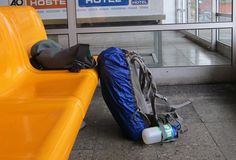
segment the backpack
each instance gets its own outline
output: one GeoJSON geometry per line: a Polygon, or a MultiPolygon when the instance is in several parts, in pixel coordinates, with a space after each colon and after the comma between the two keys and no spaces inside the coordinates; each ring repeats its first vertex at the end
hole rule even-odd
{"type": "Polygon", "coordinates": [[[134,52],[130,52],[119,48],[112,47],[102,52],[98,57],[98,69],[99,73],[102,92],[103,97],[105,101],[115,120],[116,120],[124,134],[128,136],[131,140],[139,140],[141,137],[142,131],[146,128],[154,126],[159,126],[162,131],[162,142],[165,142],[167,135],[163,126],[163,125],[168,124],[174,127],[178,132],[182,132],[186,131],[186,127],[184,127],[183,120],[177,113],[176,109],[192,103],[189,101],[179,105],[170,105],[167,98],[158,93],[157,88],[150,71],[144,63],[143,58],[134,52]]]}
{"type": "Polygon", "coordinates": [[[31,58],[30,60],[32,65],[36,68],[42,70],[62,70],[66,69],[72,72],[79,72],[81,68],[82,69],[87,68],[93,68],[96,66],[96,62],[90,53],[88,44],[78,44],[69,48],[65,49],[64,49],[57,43],[49,39],[47,40],[43,40],[38,42],[32,46],[31,51],[31,58]]]}

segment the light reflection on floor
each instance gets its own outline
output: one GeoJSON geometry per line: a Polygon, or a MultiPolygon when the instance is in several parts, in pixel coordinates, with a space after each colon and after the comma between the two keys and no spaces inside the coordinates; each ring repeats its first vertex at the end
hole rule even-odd
{"type": "MultiPolygon", "coordinates": [[[[172,31],[168,31],[162,33],[162,64],[164,67],[169,66],[188,66],[211,65],[229,65],[231,62],[229,58],[223,56],[219,53],[210,51],[185,38],[183,34],[179,32],[172,31]]],[[[143,55],[144,59],[147,64],[151,64],[155,63],[155,59],[151,55],[151,53],[154,53],[154,39],[153,32],[133,32],[131,33],[116,33],[98,34],[82,35],[78,35],[79,43],[89,43],[91,47],[90,48],[92,53],[98,54],[107,48],[112,46],[119,47],[129,50],[135,51],[143,55]]]]}

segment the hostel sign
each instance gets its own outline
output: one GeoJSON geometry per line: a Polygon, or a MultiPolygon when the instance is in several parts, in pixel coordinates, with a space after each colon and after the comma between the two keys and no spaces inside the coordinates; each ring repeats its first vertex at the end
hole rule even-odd
{"type": "Polygon", "coordinates": [[[163,14],[163,0],[76,0],[77,6],[76,4],[77,10],[77,17],[80,18],[89,18],[94,17],[92,18],[100,17],[104,17],[102,18],[109,17],[122,17],[120,18],[127,16],[143,16],[154,15],[163,14]]]}
{"type": "Polygon", "coordinates": [[[66,19],[67,15],[66,12],[67,0],[1,0],[0,3],[0,5],[18,6],[26,5],[34,7],[39,13],[42,19],[46,20],[55,19],[66,19]]]}
{"type": "MultiPolygon", "coordinates": [[[[112,17],[133,16],[143,16],[163,14],[163,0],[76,0],[76,6],[77,18],[85,18],[108,17],[112,17]]],[[[0,0],[0,5],[15,5],[13,6],[27,5],[31,6],[37,9],[42,19],[46,20],[65,19],[67,18],[67,8],[66,10],[68,0],[0,0]]]]}
{"type": "Polygon", "coordinates": [[[43,9],[58,8],[66,8],[67,2],[67,0],[27,0],[26,3],[27,1],[27,5],[31,6],[37,9],[43,9]]]}
{"type": "Polygon", "coordinates": [[[132,0],[131,3],[133,5],[147,5],[148,4],[148,0],[132,0]]]}
{"type": "Polygon", "coordinates": [[[8,3],[10,3],[10,6],[20,6],[24,4],[24,1],[22,0],[12,0],[8,3]]]}
{"type": "Polygon", "coordinates": [[[65,8],[66,6],[66,4],[67,0],[8,0],[8,4],[11,6],[18,6],[27,5],[32,6],[37,9],[41,9],[56,8],[65,8]]]}
{"type": "Polygon", "coordinates": [[[79,7],[90,7],[105,6],[120,6],[127,5],[129,4],[129,0],[79,0],[79,7]]]}

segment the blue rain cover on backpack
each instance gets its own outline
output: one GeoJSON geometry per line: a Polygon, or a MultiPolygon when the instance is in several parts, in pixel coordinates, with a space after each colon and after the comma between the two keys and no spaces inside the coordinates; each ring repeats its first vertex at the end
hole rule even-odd
{"type": "Polygon", "coordinates": [[[119,48],[113,48],[109,48],[101,53],[98,58],[99,73],[103,97],[107,105],[113,116],[121,128],[125,135],[134,140],[137,140],[141,138],[141,133],[147,126],[141,114],[137,110],[137,104],[135,99],[132,85],[130,69],[125,56],[124,52],[119,48]]]}

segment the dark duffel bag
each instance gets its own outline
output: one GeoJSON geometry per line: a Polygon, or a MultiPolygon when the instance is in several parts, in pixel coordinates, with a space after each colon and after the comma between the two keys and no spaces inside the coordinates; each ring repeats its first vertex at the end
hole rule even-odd
{"type": "Polygon", "coordinates": [[[69,48],[65,49],[64,49],[57,43],[53,41],[48,39],[49,40],[43,40],[38,42],[34,45],[32,46],[31,51],[31,58],[30,60],[32,65],[36,68],[42,70],[68,70],[72,72],[79,72],[81,68],[82,69],[89,68],[93,68],[96,66],[96,62],[90,53],[89,46],[88,44],[78,44],[69,48]]]}

